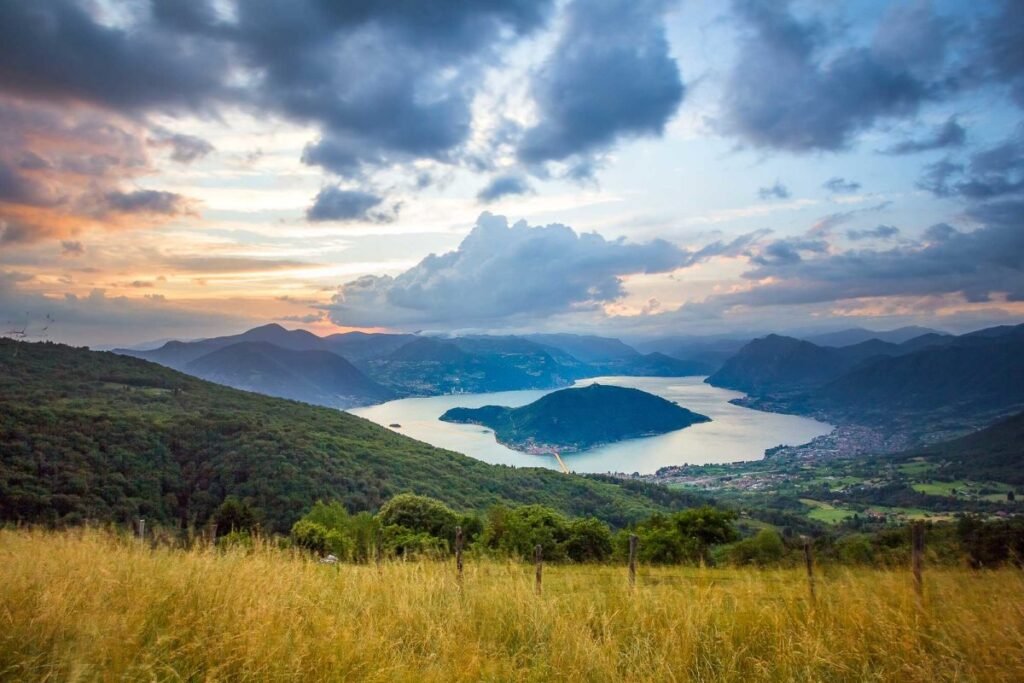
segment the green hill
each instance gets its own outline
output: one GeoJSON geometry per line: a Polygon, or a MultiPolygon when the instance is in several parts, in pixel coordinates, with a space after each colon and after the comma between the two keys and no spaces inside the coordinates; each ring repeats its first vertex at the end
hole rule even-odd
{"type": "Polygon", "coordinates": [[[985,481],[998,481],[1016,485],[1024,485],[1024,413],[1019,413],[963,437],[900,454],[903,459],[922,457],[937,464],[936,473],[946,480],[969,479],[985,481]]]}
{"type": "Polygon", "coordinates": [[[478,424],[492,428],[499,442],[521,450],[550,447],[570,451],[581,450],[602,444],[678,430],[697,423],[710,421],[707,417],[690,411],[660,397],[636,389],[594,384],[583,388],[565,389],[548,394],[528,405],[517,408],[486,406],[477,409],[453,408],[439,418],[450,422],[478,424]]]}
{"type": "Polygon", "coordinates": [[[360,418],[334,410],[253,394],[214,384],[135,358],[48,343],[29,344],[0,338],[0,520],[69,524],[89,519],[121,522],[140,516],[165,524],[202,524],[229,494],[244,499],[258,510],[267,528],[285,531],[317,499],[339,499],[351,510],[374,509],[396,493],[410,491],[435,497],[462,511],[480,510],[494,503],[541,503],[571,514],[592,514],[618,526],[654,512],[694,504],[695,497],[656,486],[566,475],[543,469],[494,466],[404,437],[360,418]]]}
{"type": "Polygon", "coordinates": [[[322,350],[292,350],[261,342],[241,342],[212,352],[187,364],[183,370],[197,377],[243,390],[320,405],[342,409],[377,403],[395,398],[394,393],[369,379],[347,360],[331,352],[322,350]]]}

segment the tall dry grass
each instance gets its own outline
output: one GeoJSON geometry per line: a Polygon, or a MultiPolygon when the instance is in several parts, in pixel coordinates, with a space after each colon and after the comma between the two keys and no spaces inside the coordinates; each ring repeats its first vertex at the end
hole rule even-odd
{"type": "Polygon", "coordinates": [[[542,596],[534,593],[532,566],[509,563],[467,562],[463,591],[458,590],[452,563],[394,563],[381,566],[324,566],[287,552],[260,547],[251,553],[151,549],[92,529],[60,533],[0,529],[0,678],[7,680],[440,681],[847,681],[1024,680],[1024,578],[1018,570],[979,572],[946,569],[926,572],[926,604],[918,608],[908,571],[839,570],[819,576],[816,605],[811,606],[804,575],[798,570],[771,571],[641,567],[636,590],[629,590],[624,567],[546,566],[542,596]]]}

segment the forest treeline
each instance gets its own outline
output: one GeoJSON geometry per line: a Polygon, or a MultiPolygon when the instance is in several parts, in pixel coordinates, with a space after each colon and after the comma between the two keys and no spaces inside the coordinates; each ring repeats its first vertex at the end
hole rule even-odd
{"type": "MultiPolygon", "coordinates": [[[[529,560],[539,544],[546,562],[623,562],[628,555],[629,536],[638,536],[637,561],[647,564],[790,566],[804,562],[804,535],[782,534],[770,526],[743,535],[736,511],[706,505],[670,513],[657,513],[617,531],[595,517],[569,517],[545,505],[493,506],[483,514],[460,514],[438,500],[404,492],[385,503],[376,515],[365,511],[352,514],[339,502],[317,502],[279,542],[295,545],[321,557],[332,556],[340,561],[367,562],[382,558],[439,559],[453,554],[458,528],[468,555],[529,560]]],[[[1024,519],[988,520],[966,514],[954,522],[930,523],[926,528],[928,561],[946,565],[965,564],[977,568],[996,567],[1010,562],[1021,566],[1024,555],[1024,519]]],[[[893,527],[869,533],[822,534],[810,539],[816,560],[829,563],[889,567],[907,564],[911,555],[909,527],[893,527]]],[[[259,528],[257,515],[241,501],[227,500],[215,516],[221,546],[248,545],[259,528]]]]}

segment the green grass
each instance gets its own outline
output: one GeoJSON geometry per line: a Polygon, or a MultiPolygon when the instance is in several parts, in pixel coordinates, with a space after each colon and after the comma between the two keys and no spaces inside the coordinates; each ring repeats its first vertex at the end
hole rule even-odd
{"type": "Polygon", "coordinates": [[[862,483],[865,480],[861,477],[851,476],[829,476],[820,476],[801,482],[802,485],[811,487],[818,486],[826,486],[832,491],[839,491],[846,487],[862,483]]]}
{"type": "Polygon", "coordinates": [[[964,481],[955,481],[953,482],[918,482],[911,485],[914,490],[929,495],[949,497],[957,495],[956,490],[962,494],[971,485],[964,481]]]}
{"type": "Polygon", "coordinates": [[[904,475],[912,476],[923,475],[935,469],[936,465],[933,463],[918,459],[913,460],[913,461],[901,464],[897,467],[904,475]]]}
{"type": "Polygon", "coordinates": [[[978,482],[963,480],[950,481],[952,482],[932,481],[913,483],[912,488],[917,491],[929,495],[948,497],[981,497],[988,500],[1006,500],[1006,493],[1014,488],[1007,484],[996,482],[978,482]],[[1002,493],[996,494],[980,494],[981,489],[992,489],[1002,493]]]}
{"type": "Polygon", "coordinates": [[[852,517],[857,513],[851,510],[836,507],[828,503],[807,498],[799,498],[800,502],[812,508],[806,515],[810,519],[832,525],[838,524],[852,517]]]}

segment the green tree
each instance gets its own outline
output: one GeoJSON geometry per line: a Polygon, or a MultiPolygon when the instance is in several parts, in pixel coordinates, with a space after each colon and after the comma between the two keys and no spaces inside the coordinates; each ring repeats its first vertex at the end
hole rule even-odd
{"type": "Polygon", "coordinates": [[[454,539],[455,526],[459,524],[459,516],[443,503],[435,499],[404,492],[394,497],[382,506],[377,516],[382,527],[397,526],[419,533],[423,533],[450,542],[454,539]]]}
{"type": "Polygon", "coordinates": [[[702,554],[713,545],[732,542],[738,538],[738,533],[734,526],[734,522],[737,516],[734,511],[721,509],[710,506],[703,506],[678,512],[673,515],[673,520],[682,538],[693,538],[702,554]]]}
{"type": "Polygon", "coordinates": [[[638,558],[642,563],[663,564],[676,564],[696,560],[698,553],[696,543],[691,539],[685,539],[680,535],[677,527],[670,516],[656,513],[631,529],[620,532],[616,537],[617,554],[623,559],[628,556],[628,538],[631,533],[637,534],[639,543],[638,558]]]}
{"type": "Polygon", "coordinates": [[[739,541],[728,549],[728,558],[733,564],[746,565],[751,564],[759,566],[767,566],[777,564],[784,558],[786,549],[782,539],[774,529],[762,529],[753,537],[739,541]]]}
{"type": "Polygon", "coordinates": [[[228,496],[216,510],[214,517],[219,533],[227,533],[237,531],[249,531],[255,528],[257,521],[257,516],[255,512],[247,503],[233,496],[228,496]]]}
{"type": "Polygon", "coordinates": [[[487,524],[479,542],[485,547],[509,555],[524,558],[532,557],[536,545],[541,545],[543,556],[546,560],[556,561],[566,559],[564,544],[569,535],[569,522],[564,516],[552,509],[542,505],[527,505],[514,508],[495,506],[489,510],[487,524]]]}
{"type": "Polygon", "coordinates": [[[858,565],[866,565],[874,563],[874,550],[871,542],[868,536],[864,534],[853,534],[838,540],[835,545],[836,554],[841,562],[845,564],[858,565]]]}
{"type": "Polygon", "coordinates": [[[613,548],[611,531],[608,526],[596,518],[590,517],[572,520],[568,523],[567,538],[564,544],[564,549],[568,558],[577,562],[598,562],[606,560],[612,555],[613,548]]]}

